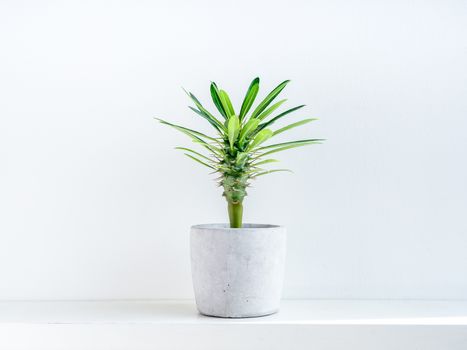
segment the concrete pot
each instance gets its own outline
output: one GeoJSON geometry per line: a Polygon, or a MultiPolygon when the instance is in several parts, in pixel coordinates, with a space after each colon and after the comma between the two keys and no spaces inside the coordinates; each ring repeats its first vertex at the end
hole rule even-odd
{"type": "Polygon", "coordinates": [[[191,260],[193,283],[197,308],[201,314],[220,317],[235,318],[263,316],[277,312],[279,308],[282,289],[286,251],[286,231],[285,227],[273,225],[245,224],[243,228],[231,228],[225,224],[208,224],[192,226],[191,231],[191,260]]]}

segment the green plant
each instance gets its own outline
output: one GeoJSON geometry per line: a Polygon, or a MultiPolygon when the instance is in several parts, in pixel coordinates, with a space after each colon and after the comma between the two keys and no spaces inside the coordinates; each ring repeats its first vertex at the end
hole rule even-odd
{"type": "Polygon", "coordinates": [[[272,103],[289,82],[289,80],[282,82],[263,99],[249,115],[259,90],[259,78],[255,78],[250,84],[240,109],[237,114],[227,93],[212,82],[210,88],[212,100],[220,115],[219,118],[210,113],[192,93],[186,92],[196,107],[188,107],[206,121],[215,129],[216,135],[212,136],[157,118],[162,124],[168,125],[189,136],[193,142],[202,147],[208,154],[203,154],[195,150],[184,147],[176,147],[193,160],[209,168],[215,173],[219,173],[219,184],[224,190],[223,194],[228,202],[228,211],[231,228],[242,228],[243,202],[250,180],[266,174],[282,171],[291,171],[287,169],[277,169],[267,170],[262,167],[279,161],[268,157],[272,154],[297,147],[319,143],[322,139],[308,139],[264,145],[266,141],[277,135],[296,127],[312,122],[315,118],[301,120],[285,126],[274,131],[269,127],[290,113],[304,107],[304,105],[291,108],[273,117],[269,118],[287,99],[272,103]]]}

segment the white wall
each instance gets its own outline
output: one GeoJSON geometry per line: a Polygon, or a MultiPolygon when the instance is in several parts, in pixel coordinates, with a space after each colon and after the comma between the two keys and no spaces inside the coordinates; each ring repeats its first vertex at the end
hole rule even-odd
{"type": "Polygon", "coordinates": [[[192,298],[188,251],[188,233],[190,224],[225,221],[225,202],[206,171],[173,150],[173,146],[190,144],[185,137],[156,123],[152,118],[158,116],[206,130],[207,126],[185,107],[189,102],[180,87],[185,86],[208,104],[210,79],[226,87],[238,105],[252,77],[261,76],[263,93],[285,78],[293,79],[285,93],[291,106],[307,102],[307,110],[293,117],[320,117],[318,122],[295,132],[296,137],[327,137],[326,144],[281,154],[285,166],[295,169],[295,174],[275,174],[257,181],[245,203],[246,221],[281,223],[289,227],[289,250],[285,297],[332,298],[467,298],[467,62],[467,6],[465,1],[207,1],[24,1],[0,0],[0,299],[192,298]]]}

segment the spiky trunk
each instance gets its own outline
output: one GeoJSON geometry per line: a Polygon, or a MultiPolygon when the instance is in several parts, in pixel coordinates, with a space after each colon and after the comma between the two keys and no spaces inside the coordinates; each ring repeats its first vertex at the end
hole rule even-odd
{"type": "Polygon", "coordinates": [[[223,163],[223,172],[221,180],[221,184],[224,189],[223,195],[226,199],[228,204],[228,210],[231,228],[242,228],[243,206],[243,198],[247,195],[246,188],[248,185],[249,176],[248,175],[247,157],[241,156],[243,155],[235,150],[227,153],[223,163]]]}
{"type": "Polygon", "coordinates": [[[222,181],[222,184],[224,188],[224,195],[228,203],[228,210],[231,228],[242,228],[243,204],[243,198],[247,195],[246,191],[248,176],[242,173],[238,173],[236,174],[224,174],[222,181]]]}

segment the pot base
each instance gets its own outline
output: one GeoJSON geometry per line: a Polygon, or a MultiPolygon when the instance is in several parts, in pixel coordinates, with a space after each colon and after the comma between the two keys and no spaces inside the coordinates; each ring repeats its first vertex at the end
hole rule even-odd
{"type": "Polygon", "coordinates": [[[204,313],[199,310],[197,311],[202,315],[207,317],[220,318],[229,318],[233,319],[246,318],[256,318],[269,316],[275,314],[279,312],[279,309],[276,309],[276,310],[268,312],[255,314],[235,315],[231,316],[230,314],[229,316],[223,315],[212,315],[204,313]]]}

